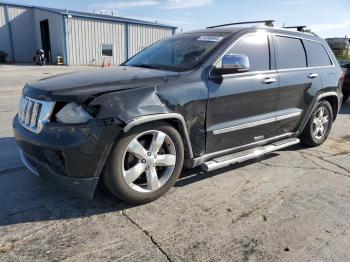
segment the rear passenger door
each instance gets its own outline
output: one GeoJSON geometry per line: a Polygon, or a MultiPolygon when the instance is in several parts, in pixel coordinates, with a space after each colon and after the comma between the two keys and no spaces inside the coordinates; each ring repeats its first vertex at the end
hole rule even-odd
{"type": "Polygon", "coordinates": [[[303,41],[307,54],[308,66],[316,69],[322,81],[323,88],[328,89],[337,88],[338,84],[338,79],[335,66],[334,65],[324,46],[319,42],[311,40],[303,39],[303,41]]]}
{"type": "Polygon", "coordinates": [[[278,134],[283,134],[296,132],[304,116],[311,104],[313,98],[316,91],[322,88],[322,84],[319,72],[316,68],[308,67],[306,52],[302,39],[295,37],[279,35],[273,35],[273,41],[276,59],[276,66],[279,77],[279,86],[278,99],[276,111],[276,126],[278,134]]]}

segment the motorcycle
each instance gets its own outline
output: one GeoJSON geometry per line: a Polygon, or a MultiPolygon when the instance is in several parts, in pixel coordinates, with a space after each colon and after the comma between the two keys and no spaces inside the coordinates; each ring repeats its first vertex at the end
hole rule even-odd
{"type": "Polygon", "coordinates": [[[36,65],[40,65],[41,66],[45,65],[46,61],[45,54],[44,50],[41,49],[36,51],[36,55],[33,58],[34,62],[35,60],[36,65]]]}

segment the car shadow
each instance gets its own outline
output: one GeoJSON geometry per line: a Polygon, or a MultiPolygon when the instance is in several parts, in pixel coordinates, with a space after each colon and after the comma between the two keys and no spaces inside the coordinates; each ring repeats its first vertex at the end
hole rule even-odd
{"type": "MultiPolygon", "coordinates": [[[[55,187],[56,186],[32,174],[23,166],[18,166],[0,171],[0,227],[4,226],[31,222],[48,221],[87,217],[89,216],[120,211],[135,207],[136,205],[128,204],[120,200],[98,187],[93,200],[87,200],[76,197],[73,193],[64,191],[55,187]]],[[[257,159],[233,165],[210,172],[205,172],[198,168],[184,170],[174,187],[183,187],[221,174],[226,172],[235,170],[264,159],[274,157],[274,153],[257,159]]],[[[18,158],[18,149],[13,147],[17,147],[13,138],[8,137],[6,138],[0,138],[0,148],[6,147],[11,153],[1,160],[6,162],[6,158],[18,158]]]]}
{"type": "Polygon", "coordinates": [[[344,103],[343,103],[339,112],[339,114],[350,114],[350,99],[349,99],[344,103]]]}

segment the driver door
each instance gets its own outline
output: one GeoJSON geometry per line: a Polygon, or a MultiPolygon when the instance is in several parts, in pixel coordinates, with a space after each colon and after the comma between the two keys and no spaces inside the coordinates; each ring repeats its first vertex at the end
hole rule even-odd
{"type": "Polygon", "coordinates": [[[271,138],[276,135],[275,114],[277,102],[279,82],[275,66],[271,61],[274,61],[273,53],[268,34],[256,32],[252,34],[246,35],[237,40],[225,54],[216,64],[209,78],[209,97],[208,101],[206,122],[207,130],[206,153],[210,153],[250,144],[271,138]],[[228,72],[225,59],[232,63],[232,56],[240,57],[239,61],[233,61],[233,64],[238,63],[245,56],[249,62],[243,67],[249,67],[242,72],[239,70],[228,72]],[[220,75],[212,75],[213,71],[223,73],[220,75]],[[230,55],[231,59],[227,59],[226,55],[230,55]]]}

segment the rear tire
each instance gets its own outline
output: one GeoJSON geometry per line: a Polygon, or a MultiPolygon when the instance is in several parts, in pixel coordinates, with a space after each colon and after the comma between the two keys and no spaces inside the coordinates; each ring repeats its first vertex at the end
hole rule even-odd
{"type": "Polygon", "coordinates": [[[350,95],[343,95],[343,103],[346,103],[347,99],[348,101],[349,96],[350,95]]]}
{"type": "Polygon", "coordinates": [[[184,149],[183,142],[180,135],[175,128],[166,123],[151,123],[136,127],[121,137],[116,144],[106,164],[103,176],[103,182],[106,188],[115,196],[127,202],[138,204],[146,203],[155,200],[167,192],[176,182],[181,172],[184,159],[184,149]]]}
{"type": "Polygon", "coordinates": [[[313,147],[318,146],[324,143],[328,136],[332,126],[333,120],[333,113],[331,105],[328,101],[323,100],[318,102],[316,107],[314,111],[311,115],[300,137],[302,143],[307,146],[313,147]]]}

